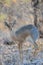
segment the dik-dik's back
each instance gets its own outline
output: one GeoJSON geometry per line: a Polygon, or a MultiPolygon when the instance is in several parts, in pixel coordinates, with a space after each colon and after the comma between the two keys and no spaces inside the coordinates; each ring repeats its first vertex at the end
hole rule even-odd
{"type": "Polygon", "coordinates": [[[30,35],[31,35],[34,41],[37,41],[35,40],[39,37],[39,33],[36,27],[35,26],[30,24],[31,25],[27,25],[22,27],[18,30],[15,32],[16,36],[18,37],[25,38],[30,35]]]}

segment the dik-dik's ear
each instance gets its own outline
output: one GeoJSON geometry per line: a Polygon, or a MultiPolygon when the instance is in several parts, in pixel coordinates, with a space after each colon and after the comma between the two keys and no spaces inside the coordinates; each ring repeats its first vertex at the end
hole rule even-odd
{"type": "Polygon", "coordinates": [[[5,26],[7,26],[11,31],[12,29],[8,22],[4,22],[5,26]]]}

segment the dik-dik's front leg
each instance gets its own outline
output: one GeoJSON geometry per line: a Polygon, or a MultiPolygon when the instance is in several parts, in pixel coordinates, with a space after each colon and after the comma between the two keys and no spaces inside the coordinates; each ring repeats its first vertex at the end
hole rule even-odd
{"type": "Polygon", "coordinates": [[[19,43],[18,46],[20,57],[20,61],[22,65],[23,65],[23,54],[22,47],[22,43],[19,43]]]}

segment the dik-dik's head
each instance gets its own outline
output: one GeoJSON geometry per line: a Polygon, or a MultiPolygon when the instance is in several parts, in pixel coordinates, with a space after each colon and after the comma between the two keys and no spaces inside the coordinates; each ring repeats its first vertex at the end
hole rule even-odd
{"type": "Polygon", "coordinates": [[[5,23],[5,27],[6,26],[10,29],[8,30],[12,30],[12,29],[16,23],[16,20],[15,20],[11,22],[3,22],[5,23]]]}

